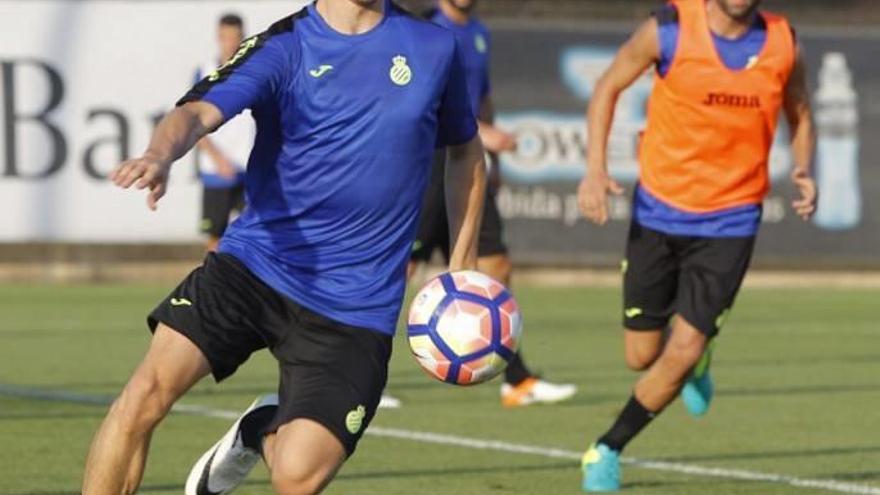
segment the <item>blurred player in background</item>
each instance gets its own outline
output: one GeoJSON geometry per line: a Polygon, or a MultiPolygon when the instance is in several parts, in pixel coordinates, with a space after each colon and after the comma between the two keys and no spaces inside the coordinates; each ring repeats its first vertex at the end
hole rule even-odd
{"type": "Polygon", "coordinates": [[[406,283],[406,269],[435,147],[448,147],[449,224],[454,237],[449,270],[476,269],[477,243],[486,183],[483,150],[468,95],[461,57],[452,33],[403,12],[389,0],[318,0],[246,41],[228,62],[197,84],[159,124],[143,157],[123,162],[110,176],[118,187],[149,189],[147,203],[153,210],[165,192],[171,164],[189,151],[200,139],[249,107],[260,124],[246,177],[247,207],[222,237],[217,253],[212,253],[147,317],[153,336],[150,347],[96,434],[89,454],[82,493],[86,495],[134,494],[140,484],[152,433],[178,398],[209,373],[219,382],[228,377],[256,351],[268,347],[279,364],[278,394],[259,398],[194,466],[184,489],[188,495],[228,493],[238,486],[262,457],[269,467],[274,491],[284,495],[320,493],[352,453],[375,414],[387,377],[387,367],[406,283]]]}
{"type": "Polygon", "coordinates": [[[626,364],[643,374],[634,387],[633,395],[611,428],[583,456],[584,491],[614,491],[620,488],[619,455],[625,446],[681,392],[686,409],[695,416],[706,414],[714,387],[709,372],[712,341],[728,316],[749,264],[762,215],[761,204],[769,188],[768,161],[780,110],[784,111],[790,130],[794,168],[791,177],[800,197],[793,202],[795,213],[807,221],[815,211],[817,192],[811,169],[815,140],[804,68],[794,31],[783,17],[757,10],[761,0],[682,0],[669,3],[636,31],[600,80],[590,101],[588,170],[579,190],[581,208],[588,219],[602,226],[608,219],[607,194],[624,192],[607,172],[606,149],[616,98],[652,65],[657,69],[654,88],[648,104],[648,120],[640,151],[640,181],[634,193],[633,215],[624,264],[624,332],[626,364]]]}
{"type": "MultiPolygon", "coordinates": [[[[255,134],[255,124],[248,109],[230,120],[210,137],[204,138],[197,144],[199,173],[203,184],[203,193],[201,231],[208,236],[207,247],[208,251],[215,251],[219,241],[226,229],[231,216],[235,213],[240,213],[244,206],[244,178],[247,162],[253,145],[255,134]]],[[[220,18],[217,31],[219,58],[214,58],[197,69],[195,79],[197,83],[233,57],[244,38],[244,24],[242,18],[234,14],[226,14],[220,18]]]]}
{"type": "MultiPolygon", "coordinates": [[[[497,158],[498,153],[514,151],[517,145],[515,136],[494,126],[494,112],[490,88],[490,35],[488,29],[472,13],[478,0],[439,0],[436,7],[426,14],[426,18],[456,34],[465,64],[470,98],[479,123],[479,134],[490,157],[489,184],[479,242],[478,269],[509,287],[511,280],[511,264],[503,238],[502,220],[496,204],[496,193],[500,183],[500,171],[497,158]]],[[[444,194],[445,157],[441,153],[435,159],[431,181],[426,194],[418,233],[411,257],[410,274],[414,272],[418,263],[429,262],[433,253],[438,247],[448,260],[449,254],[449,237],[444,194]]],[[[502,404],[506,407],[524,406],[537,403],[552,403],[567,400],[574,396],[577,387],[570,384],[554,384],[541,379],[529,370],[523,361],[521,354],[517,353],[506,369],[501,390],[502,404]]]]}

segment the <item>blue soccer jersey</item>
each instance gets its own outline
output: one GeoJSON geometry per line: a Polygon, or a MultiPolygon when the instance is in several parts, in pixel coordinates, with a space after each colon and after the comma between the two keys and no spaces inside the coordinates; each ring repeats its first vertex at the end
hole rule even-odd
{"type": "Polygon", "coordinates": [[[257,134],[246,177],[246,209],[225,233],[218,250],[235,256],[267,285],[308,308],[334,320],[393,335],[405,288],[405,271],[435,147],[463,144],[476,137],[477,127],[469,100],[464,70],[454,36],[446,30],[412,16],[386,0],[384,18],[374,29],[359,35],[344,35],[331,28],[312,5],[272,26],[268,31],[245,41],[235,57],[192,89],[179,103],[201,100],[214,104],[227,120],[249,107],[257,124],[257,134]]]}
{"type": "Polygon", "coordinates": [[[490,57],[491,41],[489,32],[485,25],[472,16],[466,24],[458,24],[438,9],[431,13],[429,17],[431,21],[450,30],[456,35],[466,72],[467,84],[472,106],[475,114],[479,114],[481,103],[490,93],[490,57]]]}

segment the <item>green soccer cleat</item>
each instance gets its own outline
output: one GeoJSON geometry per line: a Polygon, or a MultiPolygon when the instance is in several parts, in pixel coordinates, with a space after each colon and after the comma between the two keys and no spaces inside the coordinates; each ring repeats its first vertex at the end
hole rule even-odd
{"type": "Polygon", "coordinates": [[[582,490],[586,492],[612,492],[620,490],[620,468],[619,453],[601,443],[592,445],[582,457],[582,471],[583,475],[582,490]]]}
{"type": "Polygon", "coordinates": [[[699,418],[707,413],[711,403],[714,393],[714,385],[709,370],[714,346],[714,342],[710,342],[700,360],[695,367],[681,391],[681,396],[686,409],[691,416],[699,418]]]}

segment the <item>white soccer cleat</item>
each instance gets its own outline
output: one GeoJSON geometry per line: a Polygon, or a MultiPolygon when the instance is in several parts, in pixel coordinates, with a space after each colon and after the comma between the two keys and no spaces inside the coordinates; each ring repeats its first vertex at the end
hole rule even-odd
{"type": "Polygon", "coordinates": [[[247,447],[243,444],[241,427],[242,420],[254,413],[267,407],[278,408],[278,397],[275,393],[257,398],[216,444],[204,453],[192,469],[186,481],[185,490],[185,495],[225,495],[229,493],[242,483],[254,467],[261,459],[261,455],[258,451],[247,447]]]}
{"type": "Polygon", "coordinates": [[[509,408],[526,406],[534,404],[553,404],[571,399],[575,394],[577,390],[576,386],[572,384],[556,384],[532,377],[515,386],[505,383],[501,387],[501,393],[502,405],[509,408]]]}
{"type": "Polygon", "coordinates": [[[381,397],[380,402],[377,408],[384,409],[397,409],[402,407],[402,403],[401,400],[391,395],[383,394],[381,397]]]}

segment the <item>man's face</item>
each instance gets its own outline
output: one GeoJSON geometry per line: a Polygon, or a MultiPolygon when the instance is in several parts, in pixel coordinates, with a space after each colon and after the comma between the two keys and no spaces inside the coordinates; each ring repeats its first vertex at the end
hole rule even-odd
{"type": "Polygon", "coordinates": [[[378,3],[379,0],[350,0],[353,2],[358,5],[362,7],[370,7],[378,3]]]}
{"type": "Polygon", "coordinates": [[[737,20],[744,21],[748,19],[755,11],[759,6],[762,0],[715,0],[716,4],[729,16],[737,20]]]}
{"type": "Polygon", "coordinates": [[[444,0],[459,10],[464,12],[468,12],[472,11],[476,4],[478,0],[444,0]]]}
{"type": "Polygon", "coordinates": [[[235,26],[221,25],[218,30],[218,39],[221,55],[225,61],[229,60],[236,52],[243,39],[243,34],[242,30],[235,26]]]}

